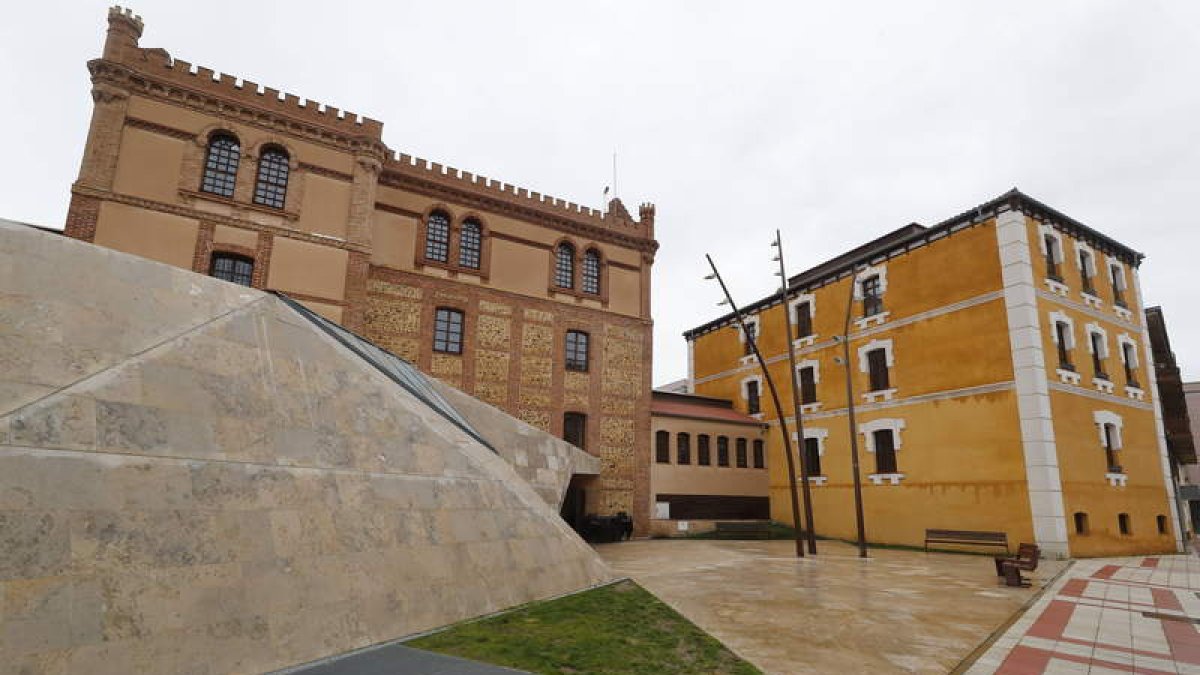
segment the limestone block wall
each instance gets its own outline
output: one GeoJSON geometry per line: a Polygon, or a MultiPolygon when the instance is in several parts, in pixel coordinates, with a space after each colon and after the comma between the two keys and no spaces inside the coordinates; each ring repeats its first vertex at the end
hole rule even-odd
{"type": "Polygon", "coordinates": [[[0,463],[0,672],[111,673],[262,673],[606,581],[611,572],[511,466],[272,297],[181,270],[33,230],[0,224],[0,463]]]}
{"type": "Polygon", "coordinates": [[[433,386],[492,446],[537,493],[555,510],[560,507],[571,477],[576,474],[597,475],[600,471],[600,460],[565,441],[558,439],[513,418],[502,411],[434,379],[433,386]]]}

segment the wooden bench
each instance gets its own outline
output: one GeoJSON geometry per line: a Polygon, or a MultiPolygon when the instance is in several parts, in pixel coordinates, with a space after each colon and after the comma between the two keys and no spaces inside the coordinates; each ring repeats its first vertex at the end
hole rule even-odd
{"type": "Polygon", "coordinates": [[[1020,543],[1017,556],[1003,557],[998,556],[994,558],[997,575],[1004,577],[1007,585],[1013,587],[1027,587],[1031,584],[1021,576],[1021,571],[1032,571],[1037,569],[1040,552],[1039,548],[1036,544],[1020,543]]]}
{"type": "Polygon", "coordinates": [[[769,521],[744,521],[740,522],[715,522],[715,534],[717,538],[731,538],[736,539],[753,538],[770,539],[770,525],[769,521]]]}
{"type": "Polygon", "coordinates": [[[1004,548],[1007,554],[1009,547],[1006,532],[970,531],[934,529],[926,529],[924,548],[928,552],[930,543],[939,544],[946,544],[984,546],[995,546],[1004,548]]]}

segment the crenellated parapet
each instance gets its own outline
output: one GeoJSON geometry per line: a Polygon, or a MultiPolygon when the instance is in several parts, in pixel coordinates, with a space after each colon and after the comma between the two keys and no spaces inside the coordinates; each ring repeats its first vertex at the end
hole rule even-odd
{"type": "Polygon", "coordinates": [[[142,48],[137,45],[144,25],[140,16],[120,7],[111,7],[108,16],[109,27],[104,52],[104,59],[130,68],[139,75],[151,78],[160,90],[174,85],[194,94],[219,98],[223,101],[248,106],[310,124],[319,125],[345,134],[381,140],[383,122],[295,95],[171,57],[167,51],[160,48],[142,48]]]}
{"type": "Polygon", "coordinates": [[[629,244],[641,239],[637,248],[657,248],[653,238],[654,205],[645,203],[640,208],[641,220],[635,220],[618,199],[614,199],[607,210],[595,209],[449,166],[401,153],[391,152],[384,164],[380,180],[381,184],[399,186],[425,186],[427,190],[452,192],[489,201],[493,207],[516,209],[527,215],[533,215],[588,229],[588,233],[601,238],[618,238],[629,244]]]}

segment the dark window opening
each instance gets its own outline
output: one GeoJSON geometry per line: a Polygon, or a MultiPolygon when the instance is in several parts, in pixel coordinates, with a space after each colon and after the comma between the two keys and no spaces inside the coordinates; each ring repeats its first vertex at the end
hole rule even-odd
{"type": "Polygon", "coordinates": [[[240,145],[235,137],[224,134],[218,134],[211,138],[208,147],[201,187],[201,191],[225,197],[233,197],[236,183],[236,175],[240,159],[240,145]]]}
{"type": "Polygon", "coordinates": [[[736,466],[739,468],[748,468],[747,443],[747,439],[743,438],[738,438],[736,441],[736,466]]]}
{"type": "Polygon", "coordinates": [[[1131,533],[1130,515],[1126,513],[1120,513],[1118,516],[1118,525],[1120,534],[1125,535],[1130,535],[1131,533]]]}
{"type": "Polygon", "coordinates": [[[748,321],[744,325],[744,334],[743,351],[744,355],[750,355],[754,353],[755,342],[757,338],[757,323],[748,321]]]}
{"type": "Polygon", "coordinates": [[[707,466],[711,464],[710,444],[710,436],[706,434],[702,434],[697,437],[697,464],[703,466],[707,466]]]}
{"type": "Polygon", "coordinates": [[[244,286],[251,286],[253,277],[254,261],[250,258],[244,256],[222,253],[213,253],[210,265],[210,276],[244,286]]]}
{"type": "Polygon", "coordinates": [[[1049,233],[1044,235],[1046,273],[1049,278],[1061,282],[1062,280],[1059,264],[1061,257],[1058,253],[1058,240],[1049,233]]]}
{"type": "Polygon", "coordinates": [[[477,269],[481,268],[482,238],[482,226],[476,221],[471,218],[463,222],[459,238],[459,265],[464,268],[477,269]]]}
{"type": "Polygon", "coordinates": [[[563,242],[556,248],[555,281],[555,285],[560,288],[569,289],[574,289],[574,265],[575,249],[571,244],[563,242]]]}
{"type": "Polygon", "coordinates": [[[752,444],[753,467],[759,469],[765,468],[765,452],[764,441],[760,439],[755,439],[752,444]]]}
{"type": "Polygon", "coordinates": [[[655,442],[656,454],[656,462],[665,464],[670,463],[670,435],[668,431],[662,430],[656,432],[655,442]]]}
{"type": "Polygon", "coordinates": [[[876,473],[881,474],[891,474],[898,473],[893,431],[888,429],[873,431],[876,460],[876,473]]]}
{"type": "Polygon", "coordinates": [[[566,370],[586,372],[589,366],[589,334],[581,331],[569,330],[566,334],[565,354],[566,370]]]}
{"type": "Polygon", "coordinates": [[[723,467],[728,467],[730,463],[729,460],[729,439],[724,436],[719,436],[717,440],[717,454],[718,466],[723,467]]]}
{"type": "Polygon", "coordinates": [[[434,334],[434,341],[433,348],[435,352],[458,354],[462,354],[462,342],[464,313],[458,310],[447,308],[436,308],[434,334]]]}
{"type": "Polygon", "coordinates": [[[883,312],[882,287],[881,279],[879,275],[873,275],[866,278],[861,281],[861,287],[863,302],[863,316],[866,317],[872,316],[883,312]]]}
{"type": "Polygon", "coordinates": [[[587,417],[584,413],[570,412],[565,412],[563,420],[563,439],[574,445],[582,450],[586,450],[586,423],[587,417]]]}
{"type": "Polygon", "coordinates": [[[1156,518],[1157,529],[1159,534],[1162,535],[1168,534],[1167,517],[1164,515],[1157,515],[1156,518]]]}
{"type": "Polygon", "coordinates": [[[870,391],[880,391],[890,389],[890,381],[887,363],[887,355],[885,349],[880,348],[869,351],[867,355],[870,391]]]}
{"type": "Polygon", "coordinates": [[[1074,523],[1075,533],[1081,535],[1085,535],[1089,533],[1088,520],[1088,515],[1083,512],[1076,512],[1074,515],[1074,523]]]}
{"type": "Polygon", "coordinates": [[[815,378],[815,368],[809,366],[800,369],[800,380],[801,400],[802,404],[811,404],[817,402],[817,394],[815,378]]]}
{"type": "Polygon", "coordinates": [[[746,382],[747,409],[749,414],[757,414],[761,412],[760,403],[760,394],[758,381],[753,380],[746,382]]]}
{"type": "Polygon", "coordinates": [[[598,295],[600,291],[601,258],[599,253],[594,250],[588,250],[585,254],[583,262],[581,279],[582,291],[585,293],[598,295]]]}
{"type": "Polygon", "coordinates": [[[686,465],[691,463],[690,448],[690,435],[687,433],[679,433],[677,436],[677,463],[681,465],[686,465]]]}
{"type": "Polygon", "coordinates": [[[1136,365],[1135,367],[1136,352],[1134,346],[1124,342],[1122,345],[1123,365],[1126,382],[1129,387],[1140,388],[1136,376],[1136,365]]]}
{"type": "Polygon", "coordinates": [[[813,332],[811,306],[809,302],[804,302],[796,304],[795,311],[795,324],[796,338],[802,338],[810,336],[813,332]]]}
{"type": "Polygon", "coordinates": [[[1060,321],[1055,323],[1055,332],[1057,339],[1057,350],[1060,370],[1061,369],[1074,371],[1074,367],[1071,362],[1068,343],[1069,335],[1069,329],[1068,324],[1060,321]]]}
{"type": "Polygon", "coordinates": [[[822,475],[821,460],[819,449],[820,448],[819,439],[815,438],[804,438],[804,458],[803,456],[804,467],[810,477],[822,475]]]}
{"type": "Polygon", "coordinates": [[[289,175],[289,155],[279,148],[268,148],[263,151],[258,163],[258,171],[253,200],[255,203],[278,209],[284,208],[289,175]]]}
{"type": "Polygon", "coordinates": [[[1123,281],[1120,268],[1115,265],[1110,265],[1110,275],[1112,280],[1112,284],[1114,300],[1114,304],[1123,308],[1127,306],[1124,294],[1123,281]]]}
{"type": "Polygon", "coordinates": [[[440,211],[434,211],[428,218],[426,227],[425,258],[432,261],[448,263],[450,222],[448,215],[440,211]]]}
{"type": "Polygon", "coordinates": [[[1107,380],[1108,376],[1104,370],[1102,350],[1104,346],[1102,336],[1098,333],[1089,333],[1089,339],[1091,343],[1091,347],[1094,373],[1094,378],[1107,380]]]}
{"type": "Polygon", "coordinates": [[[1119,462],[1117,454],[1117,433],[1116,426],[1111,423],[1104,423],[1102,429],[1107,464],[1109,473],[1122,473],[1123,469],[1119,462]]]}
{"type": "Polygon", "coordinates": [[[1086,250],[1079,250],[1079,262],[1083,293],[1084,292],[1091,295],[1095,295],[1095,290],[1091,273],[1091,256],[1086,250]]]}

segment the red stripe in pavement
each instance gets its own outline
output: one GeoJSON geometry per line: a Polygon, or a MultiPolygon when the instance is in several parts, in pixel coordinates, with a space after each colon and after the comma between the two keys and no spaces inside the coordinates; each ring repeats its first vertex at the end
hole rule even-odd
{"type": "Polygon", "coordinates": [[[1178,611],[1182,611],[1182,606],[1175,594],[1170,590],[1159,588],[1150,588],[1155,607],[1161,609],[1165,609],[1178,611]]]}
{"type": "Polygon", "coordinates": [[[1053,600],[1036,620],[1026,634],[1030,636],[1056,640],[1063,634],[1076,605],[1071,602],[1053,600]]]}
{"type": "Polygon", "coordinates": [[[1159,558],[1146,558],[1141,562],[1141,567],[1150,568],[1157,568],[1159,564],[1159,558]]]}
{"type": "Polygon", "coordinates": [[[1099,570],[1091,575],[1092,578],[1105,579],[1109,579],[1121,568],[1116,565],[1105,565],[1099,570]]]}
{"type": "Polygon", "coordinates": [[[1083,597],[1083,594],[1087,587],[1087,581],[1084,579],[1074,578],[1067,581],[1061,588],[1058,594],[1063,596],[1076,597],[1083,597]]]}
{"type": "Polygon", "coordinates": [[[995,675],[1041,675],[1045,670],[1051,657],[1051,652],[1021,645],[1017,645],[1009,653],[997,671],[995,675]]]}

